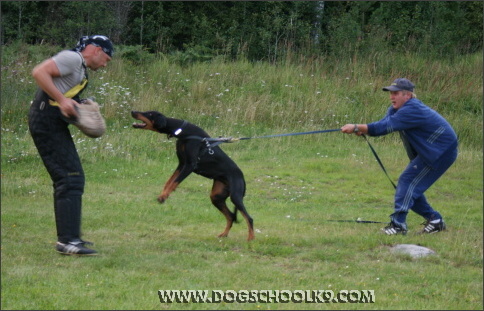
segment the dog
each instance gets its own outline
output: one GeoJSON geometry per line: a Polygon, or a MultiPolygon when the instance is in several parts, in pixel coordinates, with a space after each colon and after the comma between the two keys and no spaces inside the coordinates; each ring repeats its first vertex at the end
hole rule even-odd
{"type": "Polygon", "coordinates": [[[246,185],[243,173],[233,160],[218,146],[211,146],[203,138],[211,138],[203,129],[184,120],[167,117],[156,111],[148,111],[144,112],[132,111],[131,114],[133,118],[143,123],[133,122],[133,128],[148,130],[168,135],[168,138],[176,137],[176,153],[179,163],[173,174],[165,184],[161,193],[158,197],[159,203],[164,203],[181,182],[193,172],[214,181],[210,196],[211,202],[226,218],[226,228],[218,237],[227,237],[233,223],[237,218],[237,211],[241,212],[246,221],[248,228],[248,241],[254,240],[255,236],[253,226],[253,220],[245,208],[243,201],[246,189],[246,185]],[[229,196],[236,209],[232,213],[225,203],[229,196]]]}

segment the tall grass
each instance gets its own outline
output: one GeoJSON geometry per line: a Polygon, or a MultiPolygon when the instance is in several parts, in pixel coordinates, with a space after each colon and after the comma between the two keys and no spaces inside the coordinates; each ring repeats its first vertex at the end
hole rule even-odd
{"type": "MultiPolygon", "coordinates": [[[[473,55],[444,61],[428,59],[418,55],[381,55],[376,52],[364,59],[314,59],[280,65],[261,63],[215,61],[181,66],[168,57],[159,57],[148,64],[134,65],[121,58],[114,59],[107,69],[92,73],[86,96],[95,96],[108,123],[107,133],[99,139],[88,139],[74,127],[72,133],[87,175],[87,183],[83,203],[83,228],[86,239],[94,241],[101,255],[95,258],[71,258],[54,253],[55,234],[51,182],[38,156],[27,129],[26,116],[35,88],[30,72],[35,63],[52,54],[52,46],[43,50],[26,46],[11,46],[2,53],[2,200],[1,220],[2,292],[2,309],[381,309],[482,309],[482,217],[482,55],[473,55]],[[380,90],[397,76],[407,76],[416,82],[418,97],[449,119],[459,135],[461,145],[458,161],[427,193],[428,200],[444,215],[449,227],[447,232],[427,236],[417,235],[422,220],[413,213],[408,218],[410,233],[404,237],[388,237],[378,233],[381,225],[331,222],[327,220],[362,218],[368,220],[386,221],[392,210],[393,189],[362,138],[334,133],[242,141],[221,146],[243,169],[247,184],[246,207],[255,221],[256,240],[248,244],[245,223],[234,224],[228,239],[215,238],[224,228],[224,217],[210,204],[211,181],[194,174],[188,177],[164,205],[157,204],[156,197],[176,166],[173,140],[153,132],[132,129],[129,111],[155,109],[173,117],[186,119],[203,127],[213,136],[249,136],[337,128],[347,122],[367,122],[379,119],[389,106],[387,95],[380,90]],[[157,293],[161,289],[253,290],[374,289],[377,297],[374,304],[237,303],[201,304],[160,304],[157,293]],[[423,245],[436,251],[438,255],[420,259],[390,253],[389,246],[402,243],[423,245]]],[[[393,181],[407,163],[405,152],[395,134],[372,140],[393,181]]]]}
{"type": "MultiPolygon", "coordinates": [[[[292,130],[337,127],[346,122],[370,122],[381,118],[389,105],[388,94],[381,91],[381,87],[387,85],[395,78],[405,76],[414,81],[417,86],[416,91],[420,99],[449,119],[455,128],[462,144],[480,148],[482,140],[482,131],[471,131],[476,128],[482,128],[482,55],[469,55],[449,60],[428,59],[419,55],[380,54],[376,52],[364,59],[340,59],[330,58],[312,59],[295,64],[275,65],[264,63],[250,63],[246,61],[226,62],[222,59],[180,67],[168,57],[160,56],[146,65],[133,65],[122,59],[114,59],[107,69],[91,74],[91,84],[84,96],[94,96],[103,106],[103,113],[109,122],[124,122],[130,119],[128,112],[132,108],[139,110],[157,109],[168,115],[189,119],[205,127],[220,126],[225,129],[230,125],[264,127],[271,130],[292,130]]],[[[17,54],[6,52],[3,60],[2,81],[3,124],[15,126],[18,116],[23,116],[36,88],[29,74],[34,64],[28,52],[17,54]]],[[[20,51],[29,51],[33,48],[22,47],[20,51]]],[[[45,54],[51,54],[51,47],[45,54]]]]}

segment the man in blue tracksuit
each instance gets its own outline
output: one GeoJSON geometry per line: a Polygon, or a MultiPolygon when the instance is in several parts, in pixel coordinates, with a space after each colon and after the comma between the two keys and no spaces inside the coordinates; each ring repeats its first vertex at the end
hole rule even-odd
{"type": "Polygon", "coordinates": [[[422,233],[434,233],[445,230],[446,226],[440,213],[433,209],[427,201],[424,192],[443,175],[446,170],[455,162],[458,152],[457,148],[458,144],[457,135],[451,126],[441,115],[418,100],[413,92],[415,85],[406,78],[398,78],[391,85],[382,89],[390,92],[391,108],[390,106],[385,117],[379,121],[367,124],[346,124],[340,129],[344,133],[362,135],[379,136],[398,131],[411,161],[399,177],[395,195],[394,212],[390,217],[391,221],[389,225],[383,229],[386,234],[391,235],[407,233],[406,217],[410,209],[425,218],[426,222],[422,233]]]}

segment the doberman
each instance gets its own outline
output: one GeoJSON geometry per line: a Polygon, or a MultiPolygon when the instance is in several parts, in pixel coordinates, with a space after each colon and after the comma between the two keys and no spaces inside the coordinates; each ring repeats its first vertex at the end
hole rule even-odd
{"type": "Polygon", "coordinates": [[[218,146],[210,146],[203,138],[211,138],[203,129],[186,121],[167,117],[156,111],[148,111],[144,112],[132,111],[131,116],[143,123],[133,123],[134,128],[154,131],[158,133],[167,134],[169,138],[173,137],[177,138],[176,151],[179,163],[175,171],[166,183],[162,192],[158,197],[159,203],[164,203],[181,182],[193,172],[210,179],[214,180],[210,196],[212,204],[226,217],[226,226],[224,231],[217,236],[222,237],[227,236],[237,216],[237,211],[241,212],[248,225],[248,241],[255,239],[253,224],[253,220],[247,212],[243,203],[246,187],[245,180],[242,172],[233,160],[218,146]],[[229,196],[235,207],[234,213],[229,210],[225,202],[229,196]]]}

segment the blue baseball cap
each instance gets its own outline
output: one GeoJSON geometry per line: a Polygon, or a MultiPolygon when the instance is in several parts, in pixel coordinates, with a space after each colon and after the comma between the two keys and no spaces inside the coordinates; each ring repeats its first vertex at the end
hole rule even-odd
{"type": "Polygon", "coordinates": [[[389,86],[383,88],[383,91],[399,91],[404,90],[408,91],[413,92],[415,85],[409,80],[405,78],[399,78],[395,80],[394,80],[392,84],[389,86]]]}

